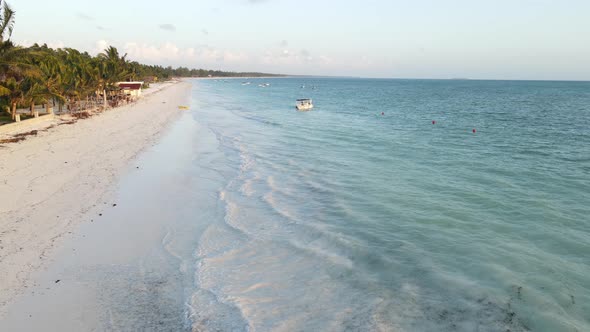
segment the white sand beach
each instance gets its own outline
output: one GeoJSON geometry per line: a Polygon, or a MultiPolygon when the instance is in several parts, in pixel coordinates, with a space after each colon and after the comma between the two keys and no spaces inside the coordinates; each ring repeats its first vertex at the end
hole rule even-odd
{"type": "Polygon", "coordinates": [[[98,216],[101,208],[110,203],[114,183],[121,173],[143,149],[153,144],[166,127],[183,112],[177,106],[188,104],[190,86],[187,82],[155,84],[142,99],[135,103],[109,110],[101,114],[70,124],[58,125],[18,143],[3,144],[0,148],[0,276],[0,318],[5,312],[7,307],[18,295],[31,286],[30,275],[51,261],[52,253],[59,243],[67,237],[77,225],[94,215],[98,216]]]}

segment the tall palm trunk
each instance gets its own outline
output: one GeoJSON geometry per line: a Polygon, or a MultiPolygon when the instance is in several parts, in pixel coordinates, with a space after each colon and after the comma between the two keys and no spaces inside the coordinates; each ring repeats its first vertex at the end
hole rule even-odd
{"type": "Polygon", "coordinates": [[[16,110],[17,104],[16,102],[12,102],[11,105],[11,117],[13,121],[15,120],[16,116],[16,110]]]}
{"type": "Polygon", "coordinates": [[[106,109],[107,107],[107,100],[106,91],[107,90],[103,89],[103,108],[106,109]]]}

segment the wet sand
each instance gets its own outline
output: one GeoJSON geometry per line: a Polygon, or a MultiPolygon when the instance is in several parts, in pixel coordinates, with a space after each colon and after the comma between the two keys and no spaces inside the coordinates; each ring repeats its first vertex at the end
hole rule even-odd
{"type": "Polygon", "coordinates": [[[82,222],[57,248],[50,264],[32,274],[30,287],[9,306],[5,315],[0,321],[0,330],[21,331],[45,330],[50,331],[173,331],[190,330],[190,309],[186,303],[186,291],[192,286],[192,251],[198,239],[192,236],[201,232],[199,224],[195,222],[195,210],[202,214],[212,213],[202,205],[210,203],[215,197],[195,199],[191,192],[206,180],[188,176],[186,169],[196,157],[203,150],[214,148],[210,142],[200,140],[198,126],[186,112],[180,120],[174,123],[158,143],[142,152],[127,168],[116,182],[108,202],[99,207],[82,222]]]}

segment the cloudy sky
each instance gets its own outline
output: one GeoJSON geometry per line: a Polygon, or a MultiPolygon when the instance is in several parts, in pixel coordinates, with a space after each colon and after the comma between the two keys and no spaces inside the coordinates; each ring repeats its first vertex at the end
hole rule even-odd
{"type": "Polygon", "coordinates": [[[96,1],[80,0],[8,0],[17,14],[13,40],[20,44],[45,43],[53,47],[72,47],[95,53],[109,45],[115,46],[130,58],[144,63],[212,69],[300,74],[377,77],[429,78],[555,79],[590,80],[590,0],[371,0],[359,1],[337,0],[169,0],[165,1],[107,0],[96,1]]]}

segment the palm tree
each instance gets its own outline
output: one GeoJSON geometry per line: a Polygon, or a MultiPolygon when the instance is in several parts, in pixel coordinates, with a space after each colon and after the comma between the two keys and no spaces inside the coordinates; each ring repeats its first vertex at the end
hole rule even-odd
{"type": "Polygon", "coordinates": [[[5,1],[2,7],[2,1],[0,0],[0,88],[0,96],[8,97],[9,101],[9,107],[8,111],[12,116],[13,121],[16,114],[16,106],[21,97],[19,75],[20,70],[16,66],[19,59],[22,54],[22,50],[14,45],[9,39],[12,34],[15,20],[15,13],[5,1]]]}
{"type": "Polygon", "coordinates": [[[16,116],[16,109],[18,104],[23,98],[22,90],[19,82],[13,77],[9,77],[3,82],[2,89],[2,96],[8,98],[9,102],[8,112],[11,116],[12,120],[15,120],[16,116]]]}
{"type": "Polygon", "coordinates": [[[62,65],[52,49],[47,49],[46,55],[40,60],[39,67],[43,75],[42,87],[41,91],[45,101],[46,112],[49,113],[50,106],[50,102],[56,100],[64,102],[65,98],[60,89],[62,81],[61,71],[62,65]]]}
{"type": "Polygon", "coordinates": [[[0,96],[8,97],[9,103],[9,107],[8,111],[14,121],[16,115],[16,106],[26,101],[30,102],[31,114],[34,108],[34,102],[40,97],[39,92],[39,86],[40,82],[43,78],[42,72],[36,62],[39,55],[38,51],[34,48],[25,48],[14,46],[10,40],[0,43],[0,96]]]}
{"type": "Polygon", "coordinates": [[[128,67],[129,77],[132,81],[136,81],[141,79],[141,78],[145,76],[144,74],[143,76],[143,69],[141,64],[136,61],[135,61],[128,63],[128,67]]]}
{"type": "MultiPolygon", "coordinates": [[[[5,1],[2,10],[2,14],[0,14],[0,43],[4,42],[4,38],[6,34],[8,34],[7,39],[9,39],[12,33],[15,21],[15,11],[11,9],[11,8],[5,1]]],[[[0,0],[0,6],[2,6],[2,1],[0,0]]]]}
{"type": "Polygon", "coordinates": [[[64,98],[59,98],[60,102],[60,108],[66,101],[71,111],[76,103],[88,94],[89,86],[89,64],[91,57],[74,49],[66,48],[57,52],[58,62],[56,65],[54,75],[58,77],[56,89],[56,94],[64,98]]]}
{"type": "Polygon", "coordinates": [[[111,91],[116,89],[115,84],[118,82],[125,80],[131,76],[131,72],[127,70],[128,64],[126,58],[127,54],[120,57],[117,48],[110,46],[97,56],[100,62],[99,67],[102,72],[102,86],[104,107],[106,108],[106,94],[107,90],[111,91]]]}
{"type": "Polygon", "coordinates": [[[15,119],[17,105],[25,101],[33,87],[31,83],[34,79],[39,79],[40,75],[39,71],[32,67],[28,66],[23,67],[17,66],[11,66],[9,71],[7,73],[7,78],[0,83],[0,95],[8,98],[10,106],[8,110],[13,120],[15,119]]]}
{"type": "Polygon", "coordinates": [[[34,72],[25,78],[24,83],[25,95],[30,104],[31,114],[33,113],[35,103],[37,102],[45,104],[46,111],[49,113],[49,105],[50,101],[56,99],[66,101],[59,88],[61,81],[61,65],[53,50],[49,48],[45,45],[41,46],[35,45],[29,48],[29,63],[34,72]]]}
{"type": "Polygon", "coordinates": [[[9,69],[8,67],[12,64],[19,61],[18,60],[21,55],[21,49],[15,46],[10,40],[14,26],[15,20],[15,13],[5,1],[2,7],[2,0],[0,0],[0,76],[0,81],[4,81],[6,78],[6,73],[9,69]]]}

